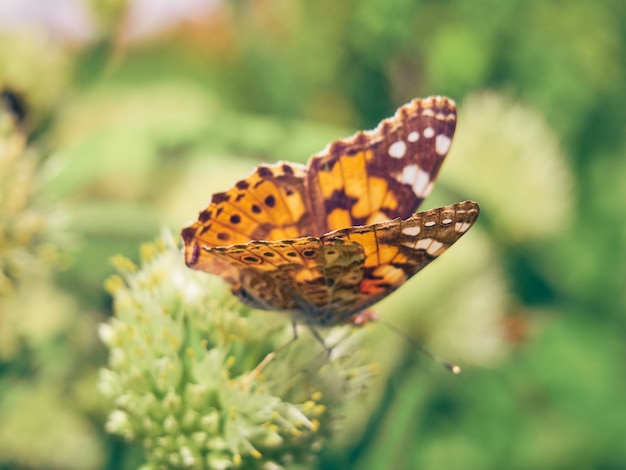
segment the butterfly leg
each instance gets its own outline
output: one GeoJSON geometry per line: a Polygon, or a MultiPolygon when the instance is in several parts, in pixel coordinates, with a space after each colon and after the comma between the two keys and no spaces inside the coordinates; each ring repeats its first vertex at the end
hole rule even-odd
{"type": "Polygon", "coordinates": [[[297,324],[295,320],[292,320],[292,323],[293,337],[288,341],[279,347],[275,350],[274,350],[273,354],[275,354],[286,348],[298,339],[297,324]]]}
{"type": "Polygon", "coordinates": [[[314,336],[320,343],[323,347],[326,352],[328,357],[329,357],[331,353],[333,348],[328,346],[327,346],[325,341],[319,333],[318,331],[312,323],[307,323],[307,325],[314,336]]]}
{"type": "MultiPolygon", "coordinates": [[[[334,347],[327,346],[325,341],[320,334],[316,328],[313,323],[306,322],[308,327],[316,339],[322,346],[328,359],[334,347]]],[[[297,328],[298,323],[294,319],[292,322],[293,333],[293,337],[286,343],[281,346],[269,355],[276,355],[280,351],[286,348],[294,342],[299,338],[297,328]]]]}
{"type": "Polygon", "coordinates": [[[292,320],[293,335],[294,335],[291,341],[290,342],[294,341],[298,339],[297,326],[297,324],[295,320],[292,320]]]}

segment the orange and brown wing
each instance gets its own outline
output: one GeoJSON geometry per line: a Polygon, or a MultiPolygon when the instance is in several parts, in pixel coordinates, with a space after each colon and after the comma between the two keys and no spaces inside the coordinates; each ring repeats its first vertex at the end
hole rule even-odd
{"type": "Polygon", "coordinates": [[[239,275],[233,286],[233,292],[244,302],[256,308],[297,311],[309,322],[324,324],[329,318],[334,318],[333,312],[338,308],[345,309],[345,303],[353,304],[359,295],[359,286],[363,278],[363,263],[365,259],[362,245],[348,240],[336,240],[327,244],[314,237],[305,237],[297,239],[278,241],[253,241],[246,244],[212,248],[206,250],[208,254],[223,263],[234,267],[239,275]]]}
{"type": "Polygon", "coordinates": [[[244,302],[256,308],[294,311],[305,322],[322,325],[342,324],[354,320],[355,315],[388,295],[449,248],[473,225],[479,214],[478,204],[469,201],[415,214],[407,220],[396,219],[387,222],[332,232],[320,238],[308,237],[282,241],[253,241],[245,244],[207,249],[209,254],[225,264],[234,267],[239,277],[233,284],[233,292],[244,302]]]}
{"type": "Polygon", "coordinates": [[[272,166],[261,165],[247,178],[238,182],[228,191],[214,194],[208,207],[199,214],[198,220],[183,229],[181,234],[185,245],[185,262],[192,268],[220,274],[229,280],[235,275],[232,266],[216,261],[209,253],[208,248],[246,243],[252,240],[275,240],[296,238],[307,234],[309,223],[309,213],[305,205],[304,184],[305,169],[302,165],[280,162],[272,166]]]}
{"type": "Polygon", "coordinates": [[[406,220],[398,219],[374,225],[345,229],[327,234],[321,239],[325,244],[338,240],[356,242],[363,247],[364,260],[363,265],[363,278],[359,286],[359,297],[346,310],[338,312],[337,323],[348,321],[355,314],[377,302],[391,293],[424,267],[442,254],[464,234],[475,222],[479,214],[479,206],[475,202],[467,201],[415,214],[406,220]]]}
{"type": "Polygon", "coordinates": [[[456,124],[456,109],[453,101],[444,97],[432,97],[423,99],[417,99],[399,108],[394,116],[381,122],[375,130],[358,133],[348,139],[334,142],[310,160],[306,178],[307,192],[311,202],[312,221],[316,224],[316,235],[321,235],[330,231],[355,226],[372,224],[399,217],[405,219],[415,212],[422,201],[429,193],[450,146],[456,124]]]}

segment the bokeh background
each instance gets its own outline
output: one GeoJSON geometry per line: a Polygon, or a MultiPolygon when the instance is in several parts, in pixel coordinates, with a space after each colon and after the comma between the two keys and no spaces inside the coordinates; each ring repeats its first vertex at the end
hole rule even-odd
{"type": "Polygon", "coordinates": [[[406,0],[232,0],[24,0],[0,2],[0,88],[3,108],[0,130],[0,469],[134,469],[144,461],[140,443],[128,443],[103,431],[110,406],[97,390],[98,370],[106,365],[107,352],[97,336],[97,326],[112,315],[112,303],[102,284],[113,271],[109,259],[118,253],[137,260],[140,243],[156,238],[164,227],[176,233],[203,208],[213,192],[226,189],[260,162],[303,161],[331,141],[370,127],[414,97],[438,94],[454,97],[459,107],[458,135],[426,208],[470,198],[479,202],[483,211],[476,227],[440,260],[379,306],[381,316],[433,351],[464,366],[459,378],[438,367],[384,326],[371,324],[370,347],[383,367],[361,403],[346,409],[343,424],[320,454],[319,468],[626,469],[626,222],[626,92],[626,7],[622,1],[406,0]]]}

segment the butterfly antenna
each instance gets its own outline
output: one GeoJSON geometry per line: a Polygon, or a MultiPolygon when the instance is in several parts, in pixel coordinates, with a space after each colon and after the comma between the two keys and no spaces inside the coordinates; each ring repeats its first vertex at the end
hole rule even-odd
{"type": "Polygon", "coordinates": [[[406,333],[396,326],[381,319],[378,319],[378,322],[384,324],[388,328],[406,340],[409,344],[427,357],[441,365],[450,371],[455,374],[460,374],[461,370],[460,366],[456,365],[446,361],[440,357],[432,353],[426,349],[413,338],[407,335],[406,333]]]}

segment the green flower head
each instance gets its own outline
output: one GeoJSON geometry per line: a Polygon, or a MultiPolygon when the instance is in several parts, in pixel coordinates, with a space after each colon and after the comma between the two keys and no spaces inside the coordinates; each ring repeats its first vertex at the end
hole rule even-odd
{"type": "Polygon", "coordinates": [[[374,371],[359,345],[361,333],[352,334],[349,326],[331,330],[326,338],[327,345],[335,345],[330,356],[313,336],[303,332],[298,340],[288,344],[293,335],[291,323],[278,315],[252,311],[240,305],[214,276],[192,271],[184,265],[180,251],[169,236],[142,248],[140,268],[121,256],[114,259],[119,274],[108,279],[105,287],[114,296],[115,316],[100,328],[100,336],[110,350],[109,367],[101,372],[100,389],[114,404],[107,423],[107,431],[142,443],[149,461],[145,468],[282,468],[285,464],[311,461],[333,430],[339,406],[364,387],[374,371]]]}

